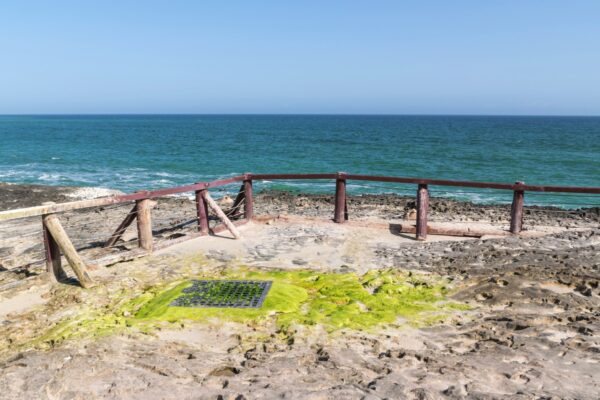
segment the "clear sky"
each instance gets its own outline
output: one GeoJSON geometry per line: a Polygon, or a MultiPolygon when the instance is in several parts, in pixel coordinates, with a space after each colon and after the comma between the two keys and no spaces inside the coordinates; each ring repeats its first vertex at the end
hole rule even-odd
{"type": "Polygon", "coordinates": [[[523,114],[600,115],[600,1],[525,1],[447,1],[325,1],[269,1],[255,0],[233,1],[13,1],[0,2],[0,114],[23,113],[373,113],[396,114],[523,114]]]}

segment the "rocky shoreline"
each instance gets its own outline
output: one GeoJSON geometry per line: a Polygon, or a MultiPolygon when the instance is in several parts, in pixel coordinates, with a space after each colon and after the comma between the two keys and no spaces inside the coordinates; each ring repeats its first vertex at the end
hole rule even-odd
{"type": "MultiPolygon", "coordinates": [[[[72,211],[60,214],[60,219],[76,247],[94,258],[101,254],[101,246],[132,208],[133,202],[119,205],[72,211]]],[[[40,267],[44,257],[39,217],[0,222],[0,268],[7,269],[40,267]]],[[[270,216],[289,215],[321,219],[326,222],[332,218],[334,205],[333,196],[291,193],[275,191],[265,191],[255,194],[254,207],[256,215],[270,216]]],[[[45,202],[62,202],[118,193],[108,189],[27,185],[0,184],[0,209],[4,210],[39,205],[45,202]]],[[[430,198],[429,222],[463,223],[474,222],[484,223],[507,230],[510,216],[510,205],[484,205],[442,198],[430,198]]],[[[414,220],[416,203],[414,198],[387,194],[348,196],[348,210],[350,220],[406,221],[414,220]]],[[[157,240],[173,240],[196,231],[195,203],[187,197],[176,196],[157,199],[152,213],[154,234],[157,240]]],[[[600,207],[566,211],[550,207],[529,207],[525,209],[524,230],[530,230],[540,226],[564,227],[569,229],[586,228],[600,226],[600,207]]],[[[117,247],[110,249],[113,253],[136,248],[137,243],[135,234],[131,228],[117,247]]],[[[228,199],[234,198],[236,193],[222,192],[218,194],[228,199]]],[[[218,221],[213,216],[211,226],[216,225],[218,221]]],[[[225,200],[224,209],[231,204],[225,200]]],[[[0,278],[0,284],[6,279],[0,278]]]]}
{"type": "MultiPolygon", "coordinates": [[[[92,259],[107,253],[100,248],[131,209],[133,202],[119,205],[100,207],[61,213],[59,217],[75,246],[92,259]]],[[[11,270],[20,268],[30,270],[42,267],[43,249],[39,217],[0,222],[0,268],[11,270]]],[[[333,196],[291,193],[275,191],[265,191],[255,194],[254,207],[256,215],[269,216],[292,215],[329,221],[333,215],[333,196]]],[[[45,202],[62,202],[118,193],[109,189],[0,184],[0,209],[4,210],[39,205],[45,202]]],[[[428,222],[462,223],[475,222],[488,224],[504,230],[508,227],[510,215],[510,205],[484,205],[442,198],[431,198],[428,222]]],[[[414,221],[416,204],[414,198],[387,194],[348,196],[349,218],[354,221],[414,221]]],[[[195,203],[187,197],[176,196],[157,199],[152,212],[154,235],[158,241],[176,239],[196,231],[195,203]]],[[[540,226],[561,227],[571,229],[594,227],[600,225],[600,207],[566,211],[550,207],[529,207],[525,210],[524,229],[530,230],[540,226]]],[[[113,253],[135,249],[137,245],[135,230],[130,228],[119,245],[107,250],[113,253]]],[[[218,196],[226,196],[223,208],[227,208],[237,193],[220,192],[218,196]]],[[[212,217],[211,226],[218,224],[216,217],[212,217]]],[[[0,285],[6,282],[6,277],[0,277],[0,285]]]]}
{"type": "Polygon", "coordinates": [[[0,182],[0,211],[37,206],[47,202],[54,202],[59,203],[85,199],[98,197],[121,193],[118,191],[104,188],[88,187],[56,186],[25,184],[16,184],[0,182]]]}
{"type": "MultiPolygon", "coordinates": [[[[538,237],[469,238],[434,238],[423,244],[380,227],[379,221],[403,220],[414,206],[414,199],[384,195],[349,198],[350,224],[332,224],[333,197],[266,192],[256,194],[255,214],[273,217],[243,226],[244,239],[236,242],[220,236],[190,240],[156,256],[95,271],[100,288],[85,291],[70,285],[53,286],[34,274],[29,284],[1,294],[7,303],[18,304],[34,295],[40,297],[36,307],[4,314],[0,329],[0,390],[8,399],[32,397],[44,392],[49,397],[88,398],[162,398],[171,397],[213,399],[295,398],[406,399],[469,398],[571,398],[594,399],[600,391],[600,238],[599,209],[569,211],[539,208],[524,216],[527,230],[550,224],[561,229],[538,237]],[[44,344],[49,349],[10,350],[41,336],[61,320],[82,315],[108,315],[120,301],[140,294],[149,287],[211,271],[220,271],[241,266],[269,270],[307,268],[323,271],[363,274],[369,270],[390,268],[442,276],[453,286],[452,299],[469,305],[472,309],[436,326],[418,328],[396,325],[369,332],[348,330],[331,336],[314,327],[301,327],[283,336],[272,324],[231,324],[175,323],[149,334],[128,330],[112,336],[44,344]],[[189,261],[189,254],[203,254],[201,259],[189,261]],[[79,379],[79,371],[86,371],[84,380],[79,379]]],[[[458,223],[480,221],[503,228],[508,222],[508,207],[471,204],[447,199],[432,199],[431,218],[458,223]]],[[[184,225],[194,213],[193,203],[185,198],[159,199],[153,214],[158,231],[164,226],[164,238],[194,230],[194,225],[184,225]],[[176,230],[167,229],[177,220],[182,226],[176,230]]],[[[66,225],[101,234],[115,228],[128,210],[124,207],[72,213],[62,217],[66,225]]]]}

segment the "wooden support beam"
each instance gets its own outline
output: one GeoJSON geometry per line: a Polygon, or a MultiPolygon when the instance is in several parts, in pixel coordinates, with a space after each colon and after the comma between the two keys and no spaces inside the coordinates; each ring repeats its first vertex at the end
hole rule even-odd
{"type": "Polygon", "coordinates": [[[87,288],[93,286],[93,282],[87,272],[87,268],[74,247],[56,215],[52,214],[44,216],[44,225],[48,230],[53,239],[65,256],[76,275],[82,287],[87,288]]]}
{"type": "Polygon", "coordinates": [[[243,182],[234,201],[231,207],[228,211],[227,213],[231,219],[237,219],[237,217],[241,215],[240,208],[241,210],[242,203],[245,199],[245,186],[243,182]]]}
{"type": "MultiPolygon", "coordinates": [[[[452,236],[461,237],[475,237],[479,238],[483,236],[507,236],[511,234],[505,230],[491,228],[487,229],[478,227],[455,228],[440,226],[435,226],[428,225],[428,235],[452,236]]],[[[416,226],[410,223],[404,224],[389,224],[391,229],[395,232],[399,233],[416,234],[417,231],[416,226]]]]}
{"type": "Polygon", "coordinates": [[[150,199],[145,199],[136,201],[137,220],[139,247],[151,252],[153,248],[153,241],[152,230],[151,213],[152,203],[150,199]]]}
{"type": "Polygon", "coordinates": [[[198,231],[204,234],[208,234],[209,232],[208,207],[204,196],[208,192],[204,188],[203,190],[199,190],[195,192],[195,198],[197,214],[198,224],[198,231]]]}
{"type": "Polygon", "coordinates": [[[207,191],[204,196],[204,197],[210,209],[217,214],[218,218],[221,220],[236,239],[240,239],[241,235],[233,223],[229,219],[218,205],[207,191]]]}
{"type": "Polygon", "coordinates": [[[43,235],[46,263],[46,268],[49,275],[54,281],[60,281],[66,279],[67,275],[62,266],[60,250],[58,244],[46,226],[46,220],[50,214],[42,216],[43,235]]]}
{"type": "MultiPolygon", "coordinates": [[[[515,190],[513,194],[513,199],[511,207],[511,213],[510,232],[513,234],[517,234],[522,231],[523,219],[524,194],[524,190],[515,190]]],[[[524,182],[517,182],[514,184],[519,186],[524,185],[524,182]]]]}
{"type": "Polygon", "coordinates": [[[245,179],[243,182],[244,193],[245,197],[244,210],[244,218],[247,220],[251,220],[253,217],[253,188],[251,179],[245,179]]]}
{"type": "Polygon", "coordinates": [[[240,208],[242,201],[244,201],[245,195],[245,187],[244,183],[242,183],[231,208],[232,209],[240,208]]]}
{"type": "Polygon", "coordinates": [[[429,199],[428,186],[425,184],[419,184],[417,192],[417,209],[416,232],[416,240],[426,240],[427,236],[427,215],[429,203],[429,199]]]}
{"type": "Polygon", "coordinates": [[[344,223],[348,218],[347,210],[346,189],[346,184],[345,173],[339,172],[336,181],[335,207],[334,210],[334,222],[339,223],[344,223]]]}
{"type": "Polygon", "coordinates": [[[134,206],[108,240],[104,243],[103,247],[109,247],[115,245],[122,236],[126,230],[132,223],[136,219],[137,215],[137,205],[134,206]]]}

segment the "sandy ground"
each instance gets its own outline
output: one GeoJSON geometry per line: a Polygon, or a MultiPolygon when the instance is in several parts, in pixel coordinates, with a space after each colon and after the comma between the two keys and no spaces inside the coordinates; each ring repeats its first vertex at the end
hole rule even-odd
{"type": "MultiPolygon", "coordinates": [[[[327,201],[297,198],[269,201],[268,213],[281,216],[263,219],[240,227],[244,239],[235,241],[227,233],[190,240],[156,252],[153,256],[91,271],[99,286],[86,291],[72,285],[50,283],[44,275],[31,274],[24,285],[4,290],[0,295],[0,398],[98,399],[307,399],[568,398],[597,399],[600,388],[600,229],[595,219],[566,218],[559,228],[544,228],[551,217],[529,220],[539,234],[519,237],[460,238],[434,237],[423,243],[389,229],[387,210],[400,219],[399,204],[379,204],[377,219],[370,204],[355,205],[356,221],[341,225],[320,217],[332,213],[327,201]],[[385,327],[369,332],[345,330],[329,334],[317,328],[300,329],[283,340],[274,326],[237,324],[224,322],[169,324],[150,335],[127,331],[98,339],[76,339],[38,346],[29,345],[62,320],[92,309],[109,308],[126,290],[129,296],[158,283],[243,265],[259,268],[308,268],[325,271],[362,273],[373,268],[395,268],[440,274],[451,279],[456,290],[453,298],[473,306],[443,324],[419,329],[405,325],[385,327]],[[203,260],[183,269],[184,261],[192,256],[203,260]]],[[[467,208],[458,218],[482,215],[490,221],[499,212],[467,208]]],[[[507,220],[498,217],[495,227],[503,227],[507,220]]]]}

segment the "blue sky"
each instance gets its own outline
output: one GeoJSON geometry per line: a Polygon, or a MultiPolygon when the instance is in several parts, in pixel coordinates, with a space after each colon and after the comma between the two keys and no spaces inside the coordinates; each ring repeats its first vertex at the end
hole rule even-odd
{"type": "Polygon", "coordinates": [[[519,114],[600,115],[600,1],[258,1],[53,1],[15,1],[0,4],[0,114],[23,113],[364,113],[405,114],[519,114]]]}

